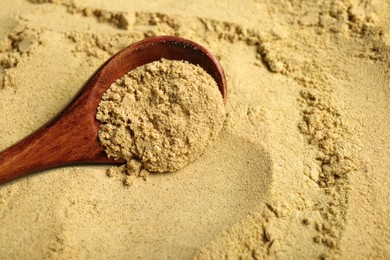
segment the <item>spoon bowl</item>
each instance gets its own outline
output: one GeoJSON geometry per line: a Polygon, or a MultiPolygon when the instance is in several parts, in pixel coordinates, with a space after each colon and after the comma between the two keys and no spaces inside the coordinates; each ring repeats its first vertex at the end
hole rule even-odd
{"type": "Polygon", "coordinates": [[[225,104],[227,92],[225,75],[221,66],[214,56],[203,47],[196,43],[179,37],[169,36],[160,36],[150,38],[134,43],[113,56],[103,64],[87,82],[69,105],[54,119],[21,141],[0,153],[0,184],[42,170],[65,165],[85,163],[108,163],[113,164],[124,163],[124,161],[108,158],[98,139],[98,132],[100,123],[96,118],[97,108],[105,91],[118,79],[135,68],[160,59],[177,60],[184,60],[202,67],[214,78],[222,95],[225,104]]]}

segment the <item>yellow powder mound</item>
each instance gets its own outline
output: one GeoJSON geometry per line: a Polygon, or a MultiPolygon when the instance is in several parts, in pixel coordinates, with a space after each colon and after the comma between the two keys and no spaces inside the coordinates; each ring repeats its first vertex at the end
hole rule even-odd
{"type": "Polygon", "coordinates": [[[179,170],[199,157],[220,132],[224,119],[224,108],[222,96],[218,89],[217,84],[209,74],[198,66],[181,61],[171,61],[162,59],[137,68],[116,81],[104,94],[96,116],[98,120],[102,122],[99,133],[99,139],[106,149],[107,154],[111,157],[125,159],[129,161],[134,158],[140,160],[144,168],[152,172],[166,172],[179,170]]]}
{"type": "Polygon", "coordinates": [[[390,159],[390,70],[390,49],[389,2],[384,0],[344,0],[322,1],[269,0],[181,1],[163,0],[159,1],[3,0],[0,14],[0,149],[4,149],[37,129],[63,109],[93,72],[110,56],[134,42],[155,35],[178,35],[199,43],[215,54],[225,70],[228,86],[227,116],[221,134],[200,158],[177,172],[149,175],[147,181],[127,175],[132,185],[124,186],[114,178],[108,178],[106,172],[109,166],[85,165],[50,170],[0,186],[0,259],[28,259],[32,258],[73,259],[107,258],[122,259],[254,258],[309,259],[389,259],[390,245],[389,177],[390,159]]]}

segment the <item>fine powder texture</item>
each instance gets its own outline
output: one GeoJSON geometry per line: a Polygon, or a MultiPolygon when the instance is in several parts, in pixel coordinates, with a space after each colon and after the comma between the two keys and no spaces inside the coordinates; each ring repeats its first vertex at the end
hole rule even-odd
{"type": "Polygon", "coordinates": [[[141,169],[141,162],[133,159],[120,169],[139,171],[138,176],[107,171],[111,165],[77,165],[47,170],[0,186],[0,259],[371,259],[390,259],[390,131],[390,4],[388,0],[214,0],[183,1],[165,0],[154,1],[52,0],[1,0],[0,14],[0,150],[4,149],[36,130],[62,110],[99,66],[112,55],[136,41],[159,35],[177,35],[197,42],[214,54],[224,68],[228,89],[225,120],[220,134],[198,159],[176,172],[152,175],[141,169]]]}
{"type": "Polygon", "coordinates": [[[138,67],[113,83],[103,96],[97,112],[97,119],[102,122],[99,133],[99,139],[104,146],[109,157],[120,158],[130,161],[132,159],[139,159],[146,170],[153,172],[166,172],[175,171],[182,168],[200,156],[219,133],[223,124],[225,112],[221,93],[219,91],[216,83],[209,74],[200,67],[183,61],[171,61],[163,59],[138,67]]]}

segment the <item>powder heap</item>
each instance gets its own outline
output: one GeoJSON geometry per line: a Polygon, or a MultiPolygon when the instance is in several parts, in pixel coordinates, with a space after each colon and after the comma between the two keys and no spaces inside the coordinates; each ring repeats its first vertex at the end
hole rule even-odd
{"type": "MultiPolygon", "coordinates": [[[[390,140],[389,135],[390,115],[390,2],[386,0],[279,1],[243,0],[197,1],[189,5],[187,1],[162,0],[158,1],[1,0],[0,14],[0,149],[4,149],[33,132],[61,111],[100,65],[117,52],[134,42],[156,35],[174,35],[190,39],[201,44],[217,56],[226,73],[229,91],[229,97],[223,131],[199,159],[173,174],[149,174],[147,183],[126,173],[107,179],[107,166],[92,165],[56,168],[0,186],[0,259],[167,259],[358,259],[390,259],[390,186],[390,140]],[[130,188],[122,186],[118,178],[129,180],[130,188]]],[[[128,165],[137,168],[142,162],[131,160],[128,165]]],[[[142,169],[138,176],[149,172],[142,169]]]]}
{"type": "Polygon", "coordinates": [[[222,127],[225,113],[222,97],[216,83],[210,75],[200,67],[184,61],[172,61],[163,59],[138,67],[113,83],[103,96],[97,112],[97,119],[102,122],[99,133],[99,139],[106,149],[108,156],[117,159],[122,158],[129,162],[127,168],[135,169],[133,159],[141,161],[143,168],[153,172],[166,172],[175,171],[185,166],[200,156],[211,142],[216,138],[222,127]]]}

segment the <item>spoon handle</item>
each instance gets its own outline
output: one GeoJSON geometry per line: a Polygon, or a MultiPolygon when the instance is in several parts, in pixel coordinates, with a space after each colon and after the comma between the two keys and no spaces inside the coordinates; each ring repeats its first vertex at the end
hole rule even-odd
{"type": "Polygon", "coordinates": [[[0,153],[0,184],[38,171],[58,166],[75,163],[113,162],[107,157],[97,139],[97,130],[93,128],[97,126],[92,123],[84,124],[79,122],[85,122],[85,118],[82,120],[77,119],[77,115],[70,113],[73,115],[66,115],[57,120],[55,120],[50,123],[11,147],[0,153]]]}

